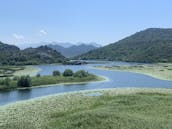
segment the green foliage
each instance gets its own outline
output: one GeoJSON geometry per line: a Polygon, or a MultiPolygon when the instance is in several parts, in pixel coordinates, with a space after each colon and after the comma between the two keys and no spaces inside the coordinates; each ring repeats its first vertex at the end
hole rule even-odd
{"type": "Polygon", "coordinates": [[[9,86],[11,81],[9,78],[5,78],[4,81],[4,85],[9,86]]]}
{"type": "Polygon", "coordinates": [[[67,69],[63,72],[63,76],[73,76],[73,71],[71,69],[67,69]]]}
{"type": "Polygon", "coordinates": [[[0,79],[0,90],[14,89],[18,87],[28,87],[33,86],[48,85],[52,84],[67,83],[78,83],[82,82],[97,81],[103,80],[103,78],[100,78],[92,74],[89,74],[89,73],[82,70],[79,71],[75,73],[75,76],[73,76],[73,71],[66,69],[64,73],[65,73],[65,76],[58,76],[61,74],[59,74],[60,72],[58,71],[54,72],[54,75],[56,76],[40,76],[40,74],[36,74],[38,75],[34,77],[27,76],[23,76],[19,77],[20,76],[14,76],[12,79],[8,78],[4,79],[0,79]]]}
{"type": "Polygon", "coordinates": [[[58,52],[46,46],[41,46],[37,48],[28,48],[24,50],[20,50],[18,47],[11,45],[5,44],[1,42],[0,43],[0,65],[31,65],[45,63],[63,63],[67,61],[67,59],[58,52]]]}
{"type": "Polygon", "coordinates": [[[87,72],[83,70],[80,70],[74,73],[74,77],[81,77],[79,78],[87,77],[88,76],[88,72],[87,72]]]}
{"type": "Polygon", "coordinates": [[[39,73],[35,76],[37,77],[41,77],[40,73],[39,73]]]}
{"type": "Polygon", "coordinates": [[[60,71],[56,70],[54,71],[53,72],[53,76],[60,76],[61,75],[60,71]]]}
{"type": "Polygon", "coordinates": [[[80,56],[76,57],[76,59],[85,59],[83,60],[90,59],[97,59],[115,61],[123,61],[142,62],[172,62],[172,29],[156,29],[152,28],[137,33],[121,40],[117,42],[106,46],[89,52],[80,56]]]}
{"type": "Polygon", "coordinates": [[[3,85],[8,87],[9,85],[10,87],[11,80],[8,78],[4,78],[6,79],[1,79],[0,81],[0,85],[3,85]]]}
{"type": "Polygon", "coordinates": [[[31,80],[30,76],[21,76],[18,80],[17,82],[17,86],[22,87],[30,87],[31,85],[31,80]]]}
{"type": "Polygon", "coordinates": [[[18,76],[14,76],[13,79],[15,81],[16,81],[20,78],[18,76]]]}

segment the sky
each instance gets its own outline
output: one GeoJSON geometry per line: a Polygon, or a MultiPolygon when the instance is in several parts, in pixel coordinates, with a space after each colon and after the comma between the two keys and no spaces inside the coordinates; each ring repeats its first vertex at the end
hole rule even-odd
{"type": "Polygon", "coordinates": [[[16,45],[23,45],[34,44],[42,42],[73,42],[71,43],[84,42],[88,43],[91,42],[96,42],[102,45],[106,45],[117,41],[136,32],[143,30],[147,28],[172,28],[172,0],[0,0],[0,41],[16,45]]]}

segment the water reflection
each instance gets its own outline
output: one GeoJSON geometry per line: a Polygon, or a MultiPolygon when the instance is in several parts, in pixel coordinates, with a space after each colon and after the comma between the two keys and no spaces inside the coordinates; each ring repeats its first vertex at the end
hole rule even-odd
{"type": "Polygon", "coordinates": [[[16,98],[21,100],[25,100],[31,98],[32,94],[32,89],[23,89],[21,90],[17,90],[17,94],[16,98]]]}

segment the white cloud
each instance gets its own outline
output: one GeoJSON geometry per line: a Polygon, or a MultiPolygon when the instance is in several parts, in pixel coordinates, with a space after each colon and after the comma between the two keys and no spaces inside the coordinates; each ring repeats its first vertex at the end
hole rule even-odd
{"type": "Polygon", "coordinates": [[[48,33],[44,30],[43,29],[38,32],[40,32],[40,36],[47,35],[48,33]]]}
{"type": "Polygon", "coordinates": [[[19,40],[23,40],[25,37],[22,35],[14,33],[12,36],[16,39],[19,40]]]}

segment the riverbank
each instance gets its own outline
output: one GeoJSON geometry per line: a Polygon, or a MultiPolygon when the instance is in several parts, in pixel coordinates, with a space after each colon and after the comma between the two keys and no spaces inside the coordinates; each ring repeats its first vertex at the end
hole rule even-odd
{"type": "Polygon", "coordinates": [[[138,128],[143,129],[152,128],[150,129],[172,128],[172,89],[145,89],[129,88],[121,89],[115,89],[87,91],[68,93],[39,98],[8,105],[0,107],[0,128],[3,129],[31,129],[64,129],[68,128],[73,129],[73,128],[84,129],[88,128],[91,129],[104,129],[111,128],[122,129],[120,128],[129,129],[138,128]]]}
{"type": "Polygon", "coordinates": [[[156,78],[163,80],[170,80],[171,82],[172,78],[172,64],[170,63],[160,63],[156,64],[145,64],[141,65],[127,66],[97,66],[93,68],[105,70],[120,71],[124,71],[138,73],[150,76],[156,78]]]}
{"type": "Polygon", "coordinates": [[[35,76],[41,69],[39,67],[35,66],[0,66],[0,78],[3,78],[10,77],[10,78],[15,76],[19,76],[26,75],[35,76]]]}
{"type": "Polygon", "coordinates": [[[31,77],[31,86],[27,87],[21,87],[17,86],[17,80],[12,80],[12,79],[10,80],[8,85],[0,85],[0,90],[6,90],[23,89],[27,89],[41,87],[46,87],[59,84],[59,85],[62,84],[82,84],[92,82],[104,81],[106,80],[105,78],[101,76],[97,76],[92,74],[88,74],[87,76],[83,77],[77,77],[71,76],[67,77],[60,75],[62,76],[45,76],[35,77],[37,76],[31,77]]]}
{"type": "Polygon", "coordinates": [[[25,75],[34,76],[42,70],[38,67],[36,66],[24,66],[24,69],[23,70],[15,71],[13,75],[16,76],[20,76],[25,75]]]}

